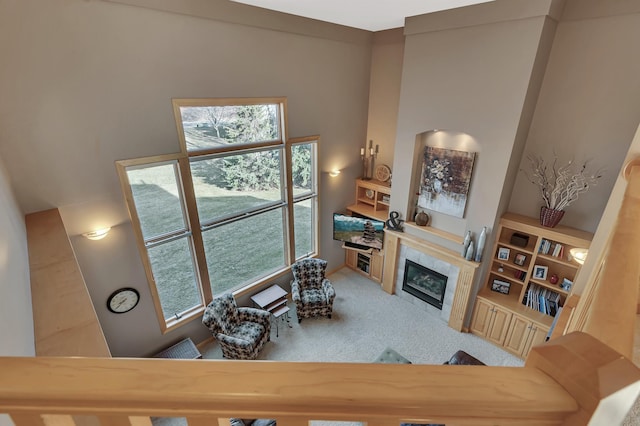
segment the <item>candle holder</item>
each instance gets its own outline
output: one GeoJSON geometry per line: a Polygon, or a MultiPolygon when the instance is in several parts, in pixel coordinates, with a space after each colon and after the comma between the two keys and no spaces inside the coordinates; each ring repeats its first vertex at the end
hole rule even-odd
{"type": "Polygon", "coordinates": [[[361,148],[360,153],[363,165],[362,180],[371,180],[373,176],[375,160],[379,151],[379,145],[376,145],[374,151],[373,145],[373,141],[370,139],[368,148],[361,148]]]}

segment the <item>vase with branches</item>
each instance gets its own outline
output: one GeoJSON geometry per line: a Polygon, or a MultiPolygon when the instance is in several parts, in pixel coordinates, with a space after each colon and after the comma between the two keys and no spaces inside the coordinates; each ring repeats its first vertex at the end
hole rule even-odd
{"type": "Polygon", "coordinates": [[[571,160],[564,164],[560,164],[556,155],[550,165],[539,155],[527,155],[531,169],[529,173],[525,172],[529,181],[537,186],[545,205],[541,209],[540,217],[542,225],[553,227],[558,223],[564,214],[564,209],[578,199],[580,195],[586,193],[591,187],[595,185],[602,176],[602,169],[591,173],[588,169],[588,161],[577,164],[571,160]]]}

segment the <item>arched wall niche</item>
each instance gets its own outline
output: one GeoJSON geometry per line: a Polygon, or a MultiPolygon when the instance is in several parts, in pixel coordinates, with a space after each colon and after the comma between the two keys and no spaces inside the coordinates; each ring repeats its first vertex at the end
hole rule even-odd
{"type": "Polygon", "coordinates": [[[407,200],[406,209],[408,220],[413,221],[416,213],[417,194],[420,192],[420,182],[423,166],[424,148],[428,146],[459,151],[472,152],[476,154],[467,203],[464,216],[460,218],[431,210],[425,210],[431,218],[431,224],[437,228],[441,227],[445,228],[466,228],[466,218],[471,208],[472,194],[477,168],[476,166],[481,156],[482,147],[478,140],[473,136],[467,133],[460,131],[445,129],[430,129],[416,135],[411,175],[411,184],[410,193],[412,196],[407,200]]]}

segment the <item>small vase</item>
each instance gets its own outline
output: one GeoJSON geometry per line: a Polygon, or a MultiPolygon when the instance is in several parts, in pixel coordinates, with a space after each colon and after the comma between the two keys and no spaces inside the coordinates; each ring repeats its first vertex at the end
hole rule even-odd
{"type": "Polygon", "coordinates": [[[564,215],[564,211],[560,210],[551,209],[543,206],[540,211],[540,222],[542,226],[554,228],[558,224],[564,215]]]}
{"type": "Polygon", "coordinates": [[[485,227],[484,226],[478,238],[478,243],[475,256],[475,262],[479,262],[481,261],[484,248],[486,240],[487,228],[485,227]]]}
{"type": "Polygon", "coordinates": [[[466,252],[465,259],[468,260],[473,260],[475,247],[474,249],[474,244],[473,240],[471,240],[466,252]]]}
{"type": "Polygon", "coordinates": [[[416,225],[421,226],[425,226],[427,225],[429,221],[429,217],[425,212],[421,211],[416,215],[415,219],[416,225]]]}
{"type": "Polygon", "coordinates": [[[461,252],[462,257],[466,257],[467,251],[468,248],[471,241],[471,231],[467,231],[463,243],[462,251],[461,252]]]}

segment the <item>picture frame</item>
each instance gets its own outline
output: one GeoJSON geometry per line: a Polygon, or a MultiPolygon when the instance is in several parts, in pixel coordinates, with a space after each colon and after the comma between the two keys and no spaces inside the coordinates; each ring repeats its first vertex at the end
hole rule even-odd
{"type": "Polygon", "coordinates": [[[514,263],[519,266],[523,266],[526,262],[527,256],[521,253],[517,253],[514,259],[514,263]]]}
{"type": "Polygon", "coordinates": [[[546,280],[548,271],[548,267],[546,266],[538,265],[534,265],[533,274],[533,278],[541,280],[546,280]]]}
{"type": "Polygon", "coordinates": [[[509,282],[496,279],[494,279],[491,286],[491,290],[505,295],[509,294],[511,284],[509,282]]]}
{"type": "Polygon", "coordinates": [[[498,250],[497,258],[501,260],[509,260],[510,250],[511,249],[501,247],[498,250]]]}

